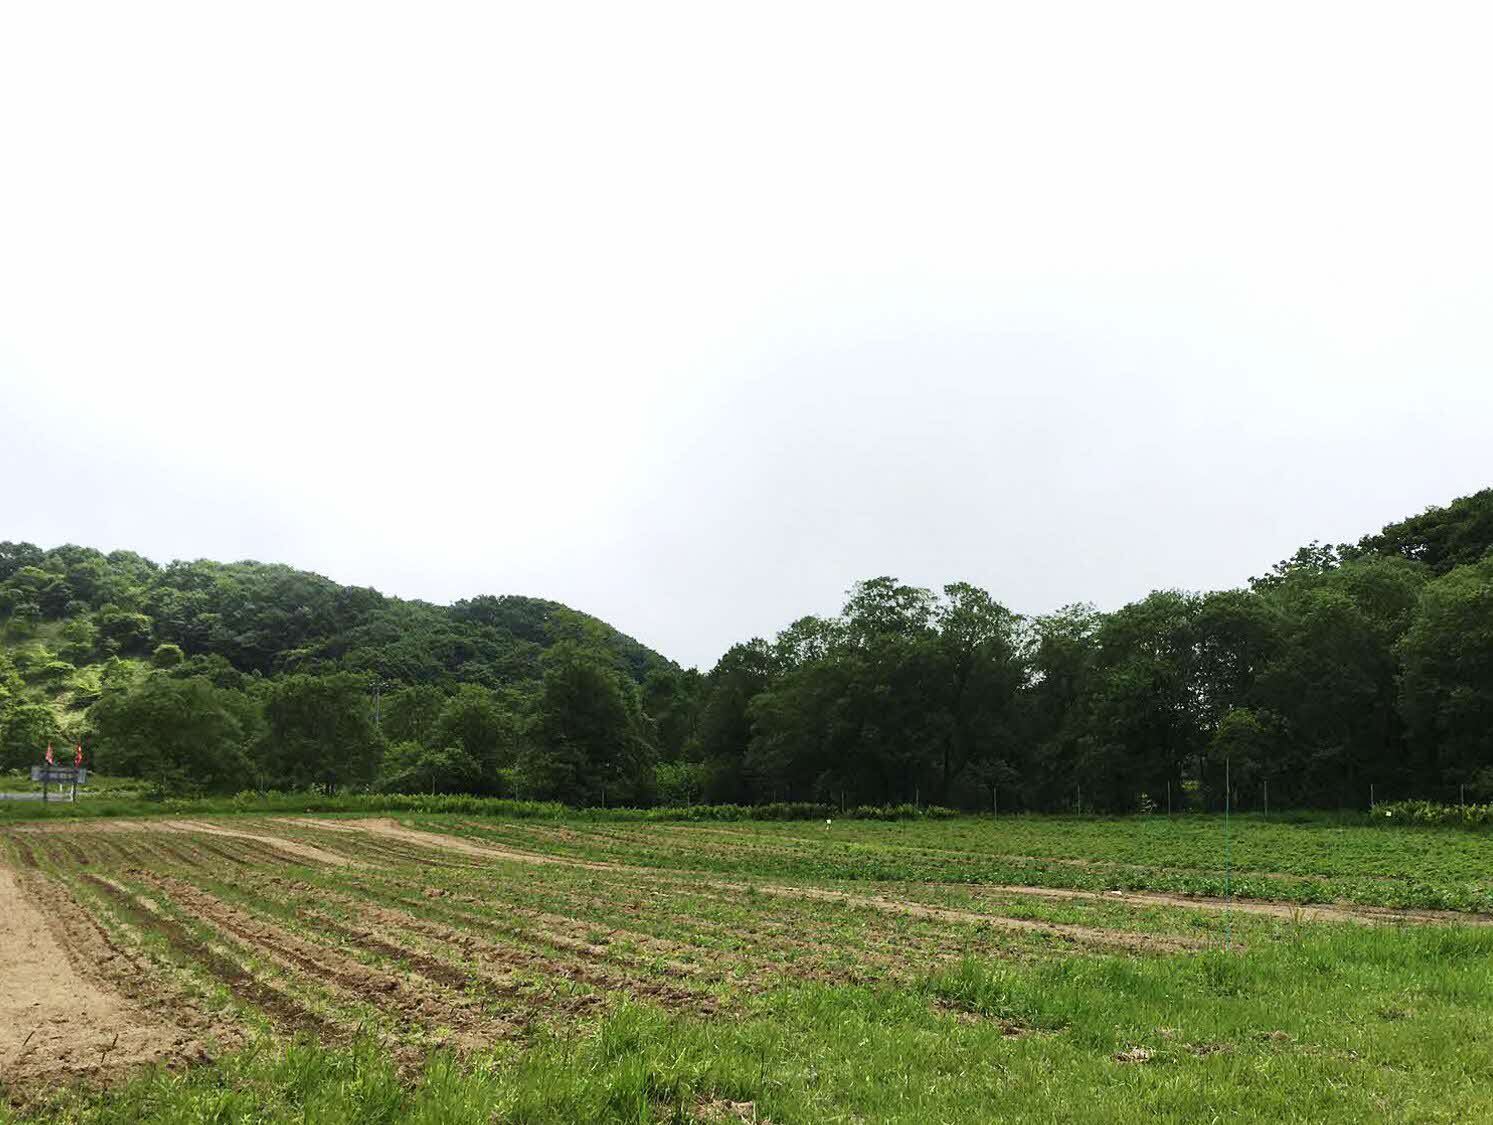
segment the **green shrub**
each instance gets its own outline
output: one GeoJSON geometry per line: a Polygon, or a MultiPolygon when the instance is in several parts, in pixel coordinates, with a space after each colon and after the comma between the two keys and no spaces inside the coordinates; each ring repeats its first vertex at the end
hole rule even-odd
{"type": "Polygon", "coordinates": [[[1412,800],[1375,805],[1371,817],[1372,822],[1388,827],[1401,826],[1441,826],[1479,828],[1493,827],[1493,803],[1475,804],[1444,804],[1420,800],[1412,800]]]}

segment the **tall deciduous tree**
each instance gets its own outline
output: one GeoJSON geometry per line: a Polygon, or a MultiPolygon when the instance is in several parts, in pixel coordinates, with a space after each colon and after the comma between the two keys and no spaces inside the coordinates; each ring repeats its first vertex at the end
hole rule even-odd
{"type": "Polygon", "coordinates": [[[435,721],[433,732],[433,745],[441,747],[459,747],[475,765],[473,784],[474,791],[496,794],[502,790],[498,771],[512,765],[518,748],[517,718],[502,706],[494,693],[477,685],[464,685],[444,704],[435,721]]]}
{"type": "Polygon", "coordinates": [[[165,794],[185,794],[235,792],[251,785],[254,771],[246,746],[255,732],[252,706],[241,694],[218,689],[202,678],[177,679],[156,673],[126,690],[106,692],[90,713],[95,735],[94,763],[101,772],[146,778],[165,794]]]}
{"type": "Polygon", "coordinates": [[[1399,704],[1415,748],[1418,768],[1427,785],[1441,784],[1443,797],[1452,797],[1455,788],[1468,784],[1479,798],[1493,797],[1493,557],[1492,553],[1475,564],[1457,567],[1429,584],[1422,592],[1413,622],[1398,644],[1404,670],[1400,681],[1399,704]]]}
{"type": "Polygon", "coordinates": [[[771,685],[775,663],[766,645],[760,638],[732,646],[720,659],[707,677],[701,716],[701,752],[707,767],[706,799],[716,802],[750,802],[758,796],[744,762],[752,736],[751,704],[753,700],[771,685]]]}
{"type": "Polygon", "coordinates": [[[302,788],[317,784],[330,792],[349,785],[367,785],[373,780],[381,758],[382,740],[373,722],[367,685],[363,679],[347,672],[328,676],[292,675],[273,682],[264,705],[267,731],[260,745],[260,759],[268,782],[277,787],[302,788]]]}
{"type": "Polygon", "coordinates": [[[642,717],[635,686],[624,678],[608,657],[574,641],[562,641],[545,653],[543,681],[529,744],[520,756],[516,773],[523,795],[584,805],[645,802],[651,797],[654,750],[644,739],[642,717]]]}
{"type": "Polygon", "coordinates": [[[390,746],[385,755],[377,787],[384,792],[405,793],[467,793],[476,791],[483,783],[479,764],[459,746],[432,748],[413,741],[404,741],[390,746]]]}

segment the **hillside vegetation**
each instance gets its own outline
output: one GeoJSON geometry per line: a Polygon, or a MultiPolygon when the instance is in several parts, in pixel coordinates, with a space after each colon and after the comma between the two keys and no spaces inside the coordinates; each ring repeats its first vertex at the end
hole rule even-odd
{"type": "Polygon", "coordinates": [[[512,766],[516,748],[515,718],[537,694],[548,658],[555,667],[583,666],[618,701],[629,700],[652,672],[666,679],[679,673],[670,661],[602,622],[552,601],[519,596],[477,597],[443,606],[394,598],[281,565],[257,563],[175,562],[162,567],[127,550],[110,553],[69,545],[45,551],[31,544],[4,542],[0,555],[0,768],[17,769],[36,763],[45,744],[87,744],[89,762],[112,773],[147,776],[169,791],[371,784],[383,766],[409,784],[500,791],[499,763],[512,766]],[[412,751],[428,742],[460,751],[453,761],[412,751]]]}
{"type": "Polygon", "coordinates": [[[516,796],[581,804],[815,801],[839,807],[930,802],[965,808],[1126,811],[1222,806],[1227,775],[1235,807],[1363,807],[1373,799],[1488,800],[1493,781],[1493,488],[1339,546],[1310,544],[1243,589],[1200,594],[1166,589],[1107,614],[1081,603],[1042,617],[1021,617],[975,586],[953,582],[936,593],[880,576],[855,585],[839,615],[799,619],[774,637],[735,644],[707,674],[683,670],[602,622],[549,601],[481,596],[443,607],[388,597],[274,564],[153,563],[132,553],[0,543],[0,766],[30,765],[47,742],[82,742],[101,771],[143,778],[160,792],[323,788],[516,796]]]}

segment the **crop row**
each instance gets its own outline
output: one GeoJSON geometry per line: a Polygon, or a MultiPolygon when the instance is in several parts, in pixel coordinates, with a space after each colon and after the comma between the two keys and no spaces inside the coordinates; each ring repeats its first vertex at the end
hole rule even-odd
{"type": "Polygon", "coordinates": [[[1091,890],[1147,890],[1215,896],[1228,894],[1298,903],[1344,902],[1381,906],[1493,912],[1493,838],[1467,833],[1435,832],[1385,833],[1368,828],[1247,822],[1239,827],[1227,850],[1222,838],[1196,821],[1127,822],[1010,820],[870,825],[835,822],[827,825],[673,826],[479,821],[465,818],[421,821],[428,826],[500,845],[569,859],[731,875],[797,879],[1026,886],[1091,890]]]}

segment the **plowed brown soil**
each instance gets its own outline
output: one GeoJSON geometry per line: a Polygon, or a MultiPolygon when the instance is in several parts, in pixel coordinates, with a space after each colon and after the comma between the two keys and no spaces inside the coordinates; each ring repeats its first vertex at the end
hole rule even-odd
{"type": "Polygon", "coordinates": [[[185,1045],[182,1030],[152,1011],[109,989],[75,963],[76,953],[65,946],[37,899],[38,889],[11,870],[0,865],[0,1081],[14,1093],[41,1083],[112,1072],[138,1062],[171,1056],[185,1045]]]}

